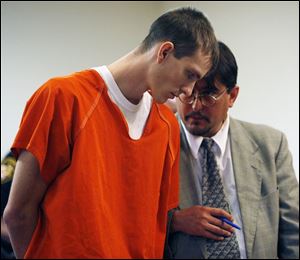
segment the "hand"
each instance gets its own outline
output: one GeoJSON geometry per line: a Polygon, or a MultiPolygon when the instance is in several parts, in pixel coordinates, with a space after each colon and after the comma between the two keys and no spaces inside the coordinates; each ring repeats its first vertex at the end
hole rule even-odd
{"type": "Polygon", "coordinates": [[[172,227],[173,231],[181,231],[191,235],[201,236],[207,238],[218,240],[223,240],[225,236],[230,236],[234,232],[233,228],[229,225],[221,221],[218,217],[225,216],[228,220],[233,221],[232,216],[227,212],[221,209],[202,206],[195,206],[188,208],[177,211],[175,211],[173,216],[172,223],[172,227]]]}

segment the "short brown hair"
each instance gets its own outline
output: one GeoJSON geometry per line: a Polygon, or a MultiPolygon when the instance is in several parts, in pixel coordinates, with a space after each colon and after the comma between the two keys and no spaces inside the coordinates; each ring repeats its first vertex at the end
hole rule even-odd
{"type": "Polygon", "coordinates": [[[174,44],[175,50],[174,56],[179,59],[185,56],[192,56],[199,47],[204,54],[211,55],[212,64],[214,67],[218,60],[218,46],[214,31],[210,23],[206,17],[202,12],[190,7],[184,7],[186,8],[181,8],[170,11],[162,15],[154,21],[147,36],[143,41],[140,47],[141,51],[144,52],[152,48],[155,43],[162,41],[170,41],[174,44]]]}

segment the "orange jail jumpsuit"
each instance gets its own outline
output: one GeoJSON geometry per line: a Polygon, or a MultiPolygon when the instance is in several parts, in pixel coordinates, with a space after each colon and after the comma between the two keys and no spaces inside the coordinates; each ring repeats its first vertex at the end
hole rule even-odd
{"type": "Polygon", "coordinates": [[[17,157],[23,148],[32,153],[38,160],[42,177],[49,187],[41,204],[38,223],[24,258],[162,258],[167,222],[167,211],[178,206],[179,127],[174,115],[167,107],[153,102],[141,139],[134,140],[129,137],[127,123],[119,108],[110,100],[105,83],[97,72],[89,69],[64,77],[52,78],[36,91],[27,103],[17,135],[11,149],[17,157]]]}

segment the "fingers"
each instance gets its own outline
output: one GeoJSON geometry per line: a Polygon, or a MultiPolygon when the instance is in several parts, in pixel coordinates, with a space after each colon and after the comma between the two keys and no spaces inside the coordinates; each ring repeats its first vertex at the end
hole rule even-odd
{"type": "Polygon", "coordinates": [[[215,216],[220,217],[222,216],[227,218],[229,221],[233,221],[233,219],[232,215],[231,215],[226,211],[222,209],[216,208],[211,208],[211,215],[215,216]]]}
{"type": "Polygon", "coordinates": [[[226,237],[231,236],[234,231],[233,227],[218,218],[221,217],[225,217],[231,221],[233,220],[232,216],[227,212],[221,209],[202,206],[194,206],[189,208],[183,209],[175,213],[174,214],[172,224],[173,230],[178,231],[184,232],[191,235],[202,236],[211,239],[218,240],[222,240],[226,237]]]}
{"type": "Polygon", "coordinates": [[[215,234],[210,232],[211,231],[207,231],[203,232],[203,236],[202,234],[203,237],[215,240],[220,241],[224,240],[224,236],[220,236],[216,235],[215,234]]]}
{"type": "Polygon", "coordinates": [[[222,209],[216,208],[210,208],[210,218],[207,218],[208,222],[206,226],[206,230],[211,233],[210,237],[214,236],[215,237],[211,239],[215,239],[218,237],[217,241],[218,240],[220,240],[220,236],[222,237],[226,237],[231,236],[234,231],[233,227],[218,218],[221,217],[226,217],[228,220],[233,221],[233,218],[229,213],[222,209]]]}
{"type": "Polygon", "coordinates": [[[226,230],[228,232],[233,233],[234,231],[233,227],[230,226],[230,225],[219,219],[214,217],[213,216],[210,220],[210,223],[221,228],[222,229],[226,230]]]}
{"type": "Polygon", "coordinates": [[[209,223],[206,227],[206,230],[214,234],[215,235],[225,237],[223,236],[227,237],[231,236],[233,232],[233,229],[231,227],[224,229],[224,228],[222,225],[220,228],[220,226],[209,223]]]}

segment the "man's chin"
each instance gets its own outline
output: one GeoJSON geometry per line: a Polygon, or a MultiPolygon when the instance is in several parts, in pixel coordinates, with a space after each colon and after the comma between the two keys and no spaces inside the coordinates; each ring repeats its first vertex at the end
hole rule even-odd
{"type": "Polygon", "coordinates": [[[189,125],[187,128],[188,131],[192,134],[198,136],[205,136],[208,131],[208,128],[207,127],[203,128],[198,125],[189,125]]]}

